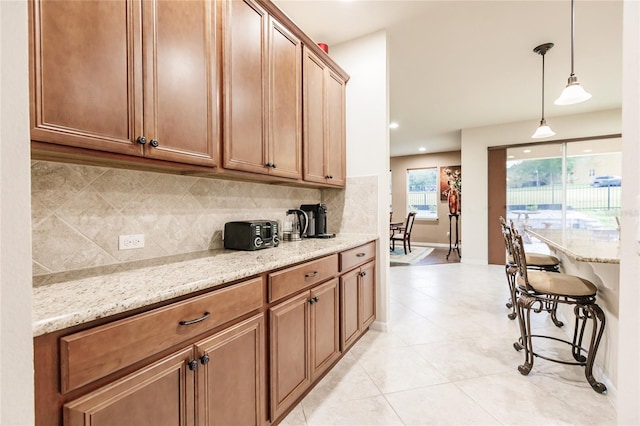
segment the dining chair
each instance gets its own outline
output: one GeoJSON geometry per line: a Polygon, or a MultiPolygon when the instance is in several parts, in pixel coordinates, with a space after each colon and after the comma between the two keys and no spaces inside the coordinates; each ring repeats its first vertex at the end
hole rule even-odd
{"type": "Polygon", "coordinates": [[[405,255],[411,252],[411,241],[410,243],[412,229],[414,222],[416,214],[415,212],[410,212],[406,219],[405,226],[397,228],[396,232],[390,237],[392,244],[392,250],[395,250],[395,241],[402,241],[405,255]]]}
{"type": "MultiPolygon", "coordinates": [[[[505,265],[505,271],[510,295],[510,299],[506,302],[506,307],[510,309],[508,318],[513,320],[517,316],[515,303],[516,299],[516,288],[515,283],[517,272],[517,267],[514,257],[514,251],[512,241],[512,229],[516,229],[512,220],[510,227],[504,218],[500,215],[500,222],[505,245],[506,256],[505,265]]],[[[553,272],[559,272],[560,260],[555,256],[537,253],[526,253],[527,268],[529,269],[553,272]]],[[[556,326],[560,327],[564,324],[556,318],[555,306],[548,306],[544,309],[551,313],[552,320],[556,326]]]]}
{"type": "Polygon", "coordinates": [[[567,365],[577,365],[585,367],[585,376],[592,389],[599,393],[604,393],[608,388],[593,377],[593,366],[605,326],[605,314],[596,302],[597,287],[591,282],[581,277],[561,273],[542,270],[532,270],[528,268],[523,240],[519,232],[512,227],[512,244],[514,251],[514,258],[517,269],[517,277],[515,281],[517,298],[516,302],[521,336],[514,346],[517,351],[524,350],[525,359],[523,364],[518,366],[518,371],[523,375],[528,375],[533,367],[535,357],[567,365]],[[531,326],[531,311],[539,312],[551,304],[565,304],[573,307],[575,323],[572,341],[553,336],[533,333],[531,326]],[[552,358],[549,352],[535,352],[533,345],[534,338],[549,339],[567,344],[571,349],[573,361],[556,358],[552,358]],[[589,346],[586,350],[582,347],[586,326],[591,321],[591,336],[587,341],[589,346]]]}

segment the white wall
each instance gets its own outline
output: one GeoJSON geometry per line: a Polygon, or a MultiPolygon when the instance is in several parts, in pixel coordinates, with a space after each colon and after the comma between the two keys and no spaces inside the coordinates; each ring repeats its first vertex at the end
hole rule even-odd
{"type": "MultiPolygon", "coordinates": [[[[486,264],[488,260],[488,186],[487,147],[534,143],[530,136],[537,126],[536,119],[532,120],[478,128],[463,129],[461,138],[462,156],[462,168],[464,179],[464,217],[462,221],[463,248],[464,256],[461,260],[466,263],[486,264]]],[[[554,117],[547,117],[547,122],[557,134],[553,138],[543,139],[547,141],[621,133],[621,109],[614,109],[600,112],[554,117]]]]}
{"type": "Polygon", "coordinates": [[[387,285],[389,277],[388,226],[389,184],[389,149],[387,59],[387,37],[385,32],[379,32],[336,46],[330,46],[330,54],[351,77],[347,84],[346,107],[347,177],[366,176],[378,176],[378,214],[377,219],[379,240],[377,273],[379,278],[377,316],[376,327],[384,328],[388,318],[389,299],[387,285]]]}
{"type": "Polygon", "coordinates": [[[640,174],[638,166],[640,158],[640,65],[638,52],[640,52],[640,4],[635,1],[624,1],[623,66],[623,111],[622,118],[623,140],[623,157],[622,172],[626,182],[622,187],[622,205],[621,226],[622,232],[620,242],[621,252],[620,275],[618,371],[618,397],[617,402],[618,424],[640,424],[640,368],[638,362],[640,358],[640,316],[638,306],[640,299],[640,292],[638,288],[638,277],[640,277],[640,260],[639,256],[640,224],[639,216],[640,200],[640,174]]]}
{"type": "Polygon", "coordinates": [[[27,3],[23,1],[0,1],[0,185],[2,189],[0,195],[0,332],[0,425],[30,425],[34,423],[33,400],[33,359],[31,313],[31,235],[30,192],[29,111],[28,82],[27,3]]]}

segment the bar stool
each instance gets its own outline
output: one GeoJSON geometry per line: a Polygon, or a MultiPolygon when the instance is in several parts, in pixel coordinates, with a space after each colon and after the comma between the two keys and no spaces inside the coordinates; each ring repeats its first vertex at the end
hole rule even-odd
{"type": "Polygon", "coordinates": [[[533,367],[534,357],[539,357],[543,359],[568,365],[579,365],[585,367],[585,376],[588,382],[597,393],[606,393],[606,386],[593,377],[593,366],[605,325],[605,316],[603,311],[596,303],[597,287],[588,280],[568,274],[529,270],[527,266],[525,250],[521,235],[518,231],[512,228],[512,242],[514,253],[514,257],[518,272],[516,280],[517,307],[521,336],[514,346],[517,351],[524,350],[525,362],[517,368],[522,375],[528,375],[533,367]],[[550,336],[532,334],[530,316],[532,311],[539,312],[550,304],[564,304],[572,306],[575,316],[575,324],[572,342],[562,339],[550,336]],[[574,361],[567,361],[548,357],[534,351],[532,338],[545,338],[565,343],[571,346],[571,351],[574,361]],[[592,331],[588,349],[582,348],[586,325],[590,320],[592,325],[592,331]]]}
{"type": "MultiPolygon", "coordinates": [[[[508,319],[515,319],[517,315],[515,306],[516,294],[515,284],[517,272],[517,266],[514,259],[514,252],[512,242],[512,229],[516,228],[511,220],[511,226],[508,226],[506,220],[501,216],[499,217],[505,244],[506,255],[505,272],[510,293],[510,297],[505,306],[511,310],[508,315],[508,319]]],[[[527,253],[526,258],[527,268],[533,270],[537,270],[553,272],[559,272],[560,261],[557,257],[550,255],[535,253],[527,253]]],[[[549,305],[544,309],[551,314],[552,320],[556,326],[560,327],[564,324],[556,318],[556,314],[555,305],[549,305]]]]}

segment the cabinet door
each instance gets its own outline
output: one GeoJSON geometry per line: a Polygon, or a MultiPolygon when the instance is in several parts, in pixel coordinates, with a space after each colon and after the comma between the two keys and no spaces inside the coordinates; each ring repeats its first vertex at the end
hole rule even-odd
{"type": "Polygon", "coordinates": [[[268,156],[271,166],[269,174],[297,179],[301,179],[301,161],[302,133],[301,129],[302,111],[302,49],[300,40],[275,20],[271,17],[269,29],[269,133],[268,156]]]}
{"type": "Polygon", "coordinates": [[[142,155],[142,147],[136,141],[142,130],[142,69],[135,66],[141,62],[141,43],[139,36],[140,3],[132,1],[58,1],[37,0],[29,2],[30,14],[30,76],[31,140],[133,155],[142,155]]]}
{"type": "Polygon", "coordinates": [[[265,358],[264,341],[264,315],[260,314],[196,344],[196,353],[201,363],[199,368],[204,380],[199,380],[197,399],[198,425],[260,425],[266,422],[265,358]]]}
{"type": "Polygon", "coordinates": [[[311,290],[311,300],[314,302],[310,310],[311,342],[310,348],[311,354],[312,381],[314,380],[334,362],[340,354],[339,337],[339,312],[338,279],[336,278],[311,290]]]}
{"type": "Polygon", "coordinates": [[[172,0],[157,0],[153,2],[143,1],[143,35],[145,76],[144,107],[144,133],[147,140],[145,155],[152,158],[208,166],[213,166],[217,163],[218,130],[217,120],[218,114],[217,96],[218,92],[218,57],[217,16],[218,2],[191,0],[176,1],[172,0]]]}
{"type": "Polygon", "coordinates": [[[362,266],[359,278],[360,307],[361,329],[362,333],[375,319],[376,315],[376,295],[375,262],[371,262],[362,266]]]}
{"type": "Polygon", "coordinates": [[[327,183],[338,186],[344,186],[346,182],[346,174],[345,170],[346,156],[345,143],[345,82],[335,73],[328,71],[327,76],[327,99],[326,112],[327,116],[326,145],[326,153],[327,183]]]}
{"type": "Polygon", "coordinates": [[[327,67],[315,54],[305,48],[303,58],[303,98],[304,102],[303,113],[304,130],[303,135],[303,172],[304,180],[312,182],[325,183],[326,177],[324,165],[325,159],[325,71],[327,67]]]}
{"type": "Polygon", "coordinates": [[[63,411],[65,426],[112,426],[133,425],[184,426],[194,424],[194,383],[195,371],[190,371],[186,363],[193,358],[193,348],[189,347],[128,376],[65,405],[63,411]]]}
{"type": "Polygon", "coordinates": [[[225,168],[260,173],[268,173],[266,149],[266,125],[268,117],[268,110],[266,101],[267,75],[267,40],[268,16],[266,11],[253,0],[231,0],[226,3],[226,15],[224,36],[225,92],[225,113],[223,163],[225,168]]]}
{"type": "Polygon", "coordinates": [[[360,318],[359,299],[359,277],[360,269],[355,269],[345,274],[340,277],[340,290],[341,298],[340,302],[341,316],[341,348],[343,351],[351,345],[358,337],[361,331],[360,326],[361,322],[360,318]]]}
{"type": "Polygon", "coordinates": [[[307,389],[311,381],[311,371],[309,361],[309,327],[310,295],[308,291],[270,309],[270,343],[271,407],[271,419],[276,419],[307,389]]]}

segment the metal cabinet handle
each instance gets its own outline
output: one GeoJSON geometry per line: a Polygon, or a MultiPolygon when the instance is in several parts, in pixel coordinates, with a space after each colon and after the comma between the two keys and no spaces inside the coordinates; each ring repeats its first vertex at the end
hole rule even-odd
{"type": "Polygon", "coordinates": [[[359,275],[359,276],[363,277],[366,276],[366,272],[362,271],[364,272],[360,272],[359,275]]]}
{"type": "Polygon", "coordinates": [[[185,320],[179,321],[179,325],[184,326],[186,326],[198,323],[203,321],[210,316],[210,312],[205,312],[202,317],[197,318],[192,320],[185,320]]]}
{"type": "Polygon", "coordinates": [[[141,144],[142,145],[146,144],[147,140],[146,139],[144,136],[139,136],[137,139],[137,143],[141,144]]]}
{"type": "Polygon", "coordinates": [[[158,140],[154,139],[151,139],[150,141],[150,145],[153,147],[158,147],[159,145],[159,144],[158,140]]]}
{"type": "Polygon", "coordinates": [[[305,278],[312,278],[317,276],[319,272],[315,271],[311,273],[305,274],[305,278]]]}
{"type": "Polygon", "coordinates": [[[208,354],[205,354],[200,357],[200,362],[204,365],[208,364],[210,360],[210,358],[208,354]]]}
{"type": "Polygon", "coordinates": [[[194,359],[188,362],[188,368],[192,371],[196,370],[198,366],[198,361],[194,359]]]}
{"type": "Polygon", "coordinates": [[[356,257],[363,257],[367,254],[365,253],[360,253],[356,254],[356,257]]]}

